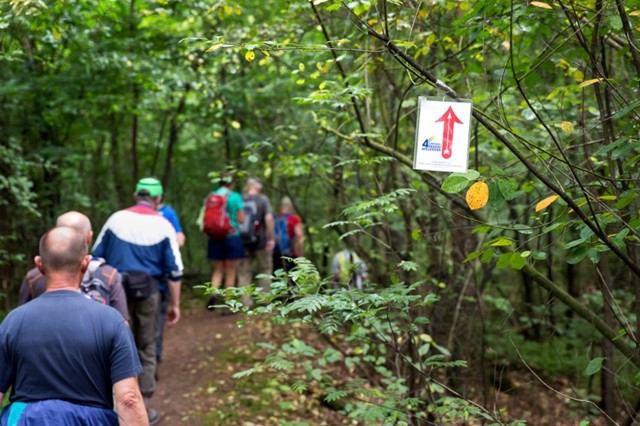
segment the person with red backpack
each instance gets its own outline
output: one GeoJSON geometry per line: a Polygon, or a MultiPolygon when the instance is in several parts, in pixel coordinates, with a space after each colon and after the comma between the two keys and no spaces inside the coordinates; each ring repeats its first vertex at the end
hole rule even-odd
{"type": "Polygon", "coordinates": [[[274,224],[275,240],[275,247],[273,253],[273,270],[282,269],[289,271],[295,264],[286,258],[295,258],[304,256],[304,236],[303,225],[300,217],[294,211],[293,204],[290,198],[286,196],[281,199],[279,214],[274,224]]]}
{"type": "MultiPolygon", "coordinates": [[[[213,270],[211,281],[212,286],[217,289],[221,287],[224,282],[225,289],[235,286],[238,264],[245,256],[244,248],[239,231],[239,225],[244,222],[243,197],[233,189],[235,185],[235,172],[223,172],[214,180],[219,186],[206,198],[202,213],[201,227],[203,232],[209,236],[207,250],[208,258],[212,262],[213,270]]],[[[211,297],[208,304],[209,310],[215,302],[211,297]]]]}

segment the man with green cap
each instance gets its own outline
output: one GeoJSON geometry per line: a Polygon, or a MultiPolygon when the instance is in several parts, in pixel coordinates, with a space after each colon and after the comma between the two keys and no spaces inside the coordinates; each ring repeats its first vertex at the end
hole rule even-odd
{"type": "MultiPolygon", "coordinates": [[[[139,376],[140,389],[146,403],[153,394],[156,386],[156,341],[158,334],[158,321],[160,310],[160,296],[159,291],[160,281],[169,276],[170,303],[167,310],[167,324],[172,325],[176,324],[180,318],[180,280],[182,276],[183,266],[175,230],[169,222],[156,211],[162,200],[163,189],[160,181],[150,177],[140,180],[137,184],[134,195],[136,202],[135,206],[113,213],[104,225],[93,248],[93,255],[103,258],[121,272],[129,309],[131,329],[133,333],[144,373],[139,376]]],[[[150,425],[159,422],[159,414],[154,410],[148,409],[150,425]]]]}

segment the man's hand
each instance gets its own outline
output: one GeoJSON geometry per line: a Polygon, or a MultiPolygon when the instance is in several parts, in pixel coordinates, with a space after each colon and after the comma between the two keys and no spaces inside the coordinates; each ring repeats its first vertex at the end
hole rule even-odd
{"type": "Polygon", "coordinates": [[[167,309],[166,319],[168,326],[172,326],[178,323],[180,318],[180,310],[179,306],[169,306],[167,309]]]}
{"type": "Polygon", "coordinates": [[[266,243],[265,250],[268,252],[273,252],[273,251],[275,247],[275,240],[273,239],[269,239],[266,243]]]}
{"type": "Polygon", "coordinates": [[[181,288],[180,281],[169,280],[170,302],[167,311],[166,319],[169,326],[173,326],[179,321],[180,317],[180,304],[181,288]]]}

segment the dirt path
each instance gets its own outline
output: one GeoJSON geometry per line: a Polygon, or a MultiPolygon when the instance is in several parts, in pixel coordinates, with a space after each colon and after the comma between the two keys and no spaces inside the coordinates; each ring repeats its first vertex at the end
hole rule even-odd
{"type": "Polygon", "coordinates": [[[290,390],[286,383],[291,376],[274,380],[274,374],[257,374],[235,380],[232,375],[252,367],[266,355],[265,351],[256,347],[256,343],[267,341],[275,344],[297,332],[292,328],[274,329],[271,322],[241,315],[222,316],[220,310],[206,311],[204,299],[194,299],[183,308],[181,321],[174,327],[165,329],[164,359],[159,366],[159,379],[156,392],[150,405],[161,413],[161,426],[183,425],[206,426],[212,425],[267,426],[287,424],[294,425],[354,425],[353,421],[324,406],[319,395],[308,393],[299,394],[290,390]],[[239,321],[243,322],[242,328],[237,325],[239,321]]]}
{"type": "MultiPolygon", "coordinates": [[[[217,404],[218,395],[211,391],[212,381],[215,377],[219,380],[220,372],[211,371],[209,360],[221,351],[227,350],[230,342],[249,335],[251,328],[238,329],[236,322],[240,316],[221,316],[219,311],[210,312],[205,309],[204,302],[197,306],[193,306],[182,313],[181,321],[174,327],[167,328],[165,332],[164,351],[164,358],[159,367],[159,379],[156,393],[152,400],[152,406],[162,414],[162,426],[179,425],[205,425],[202,415],[217,404]]],[[[224,372],[231,379],[231,374],[224,372]]]]}

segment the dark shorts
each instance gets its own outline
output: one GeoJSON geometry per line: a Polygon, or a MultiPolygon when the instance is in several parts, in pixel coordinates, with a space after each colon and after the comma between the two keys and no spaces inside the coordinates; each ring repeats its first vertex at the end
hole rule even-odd
{"type": "Polygon", "coordinates": [[[237,260],[245,257],[244,247],[241,239],[239,235],[228,237],[222,240],[208,239],[208,259],[213,260],[237,260]]]}

